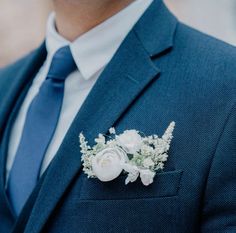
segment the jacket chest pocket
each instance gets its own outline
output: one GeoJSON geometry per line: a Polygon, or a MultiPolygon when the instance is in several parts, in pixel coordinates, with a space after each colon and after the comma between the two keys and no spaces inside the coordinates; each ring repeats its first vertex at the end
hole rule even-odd
{"type": "Polygon", "coordinates": [[[125,185],[126,175],[121,175],[116,179],[112,181],[108,182],[102,182],[97,179],[89,179],[84,176],[81,190],[80,195],[80,200],[116,200],[135,199],[156,198],[178,196],[178,191],[180,187],[180,183],[182,175],[182,170],[173,171],[167,172],[157,173],[152,184],[148,186],[143,185],[139,179],[136,182],[125,185]]]}

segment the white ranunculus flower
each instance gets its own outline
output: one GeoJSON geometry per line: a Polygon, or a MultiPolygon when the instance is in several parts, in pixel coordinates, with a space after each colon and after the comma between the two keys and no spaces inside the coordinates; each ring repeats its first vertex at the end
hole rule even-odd
{"type": "Polygon", "coordinates": [[[99,152],[92,160],[92,169],[97,178],[102,181],[105,182],[113,180],[119,176],[123,169],[123,165],[128,159],[128,158],[125,152],[121,149],[117,147],[113,148],[107,148],[99,152]]]}
{"type": "Polygon", "coordinates": [[[134,130],[125,130],[124,133],[116,137],[118,144],[129,154],[133,154],[140,150],[140,149],[142,145],[142,138],[139,134],[138,131],[134,130]]]}
{"type": "Polygon", "coordinates": [[[142,183],[146,186],[151,185],[149,184],[153,183],[154,175],[155,177],[155,172],[145,169],[141,169],[143,170],[140,170],[140,176],[142,183]]]}

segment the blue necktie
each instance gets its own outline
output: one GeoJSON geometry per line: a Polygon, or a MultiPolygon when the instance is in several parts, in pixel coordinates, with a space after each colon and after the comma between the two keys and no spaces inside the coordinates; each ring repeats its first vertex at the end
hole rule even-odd
{"type": "Polygon", "coordinates": [[[76,71],[76,65],[73,59],[69,46],[65,46],[57,51],[54,56],[46,79],[43,83],[39,91],[39,92],[33,100],[28,110],[24,127],[20,142],[18,147],[13,165],[9,177],[7,189],[8,196],[16,215],[19,215],[23,207],[37,183],[39,176],[42,162],[45,154],[56,128],[60,114],[64,93],[64,88],[65,80],[71,72],[76,71]]]}

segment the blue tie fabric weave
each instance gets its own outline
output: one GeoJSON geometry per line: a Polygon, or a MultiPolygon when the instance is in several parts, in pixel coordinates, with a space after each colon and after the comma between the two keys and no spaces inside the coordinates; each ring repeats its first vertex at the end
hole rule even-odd
{"type": "Polygon", "coordinates": [[[65,80],[69,74],[76,70],[76,65],[72,56],[69,46],[65,46],[57,51],[54,56],[46,79],[43,83],[38,93],[29,107],[26,118],[24,127],[13,165],[8,180],[7,191],[8,197],[17,216],[19,215],[23,207],[33,190],[38,181],[42,162],[47,149],[56,129],[63,101],[65,80]]]}

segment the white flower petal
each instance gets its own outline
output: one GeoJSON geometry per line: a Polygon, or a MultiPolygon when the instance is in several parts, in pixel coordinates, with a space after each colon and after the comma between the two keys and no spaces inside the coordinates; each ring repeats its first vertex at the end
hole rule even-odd
{"type": "Polygon", "coordinates": [[[136,181],[139,175],[139,168],[138,170],[137,166],[126,163],[124,164],[122,165],[124,166],[122,166],[124,170],[128,173],[128,175],[125,181],[125,183],[126,185],[131,182],[131,183],[136,181]]]}
{"type": "Polygon", "coordinates": [[[141,171],[140,169],[140,176],[142,183],[146,186],[147,186],[153,183],[154,175],[155,177],[155,172],[151,171],[146,169],[147,170],[142,169],[141,171]]]}
{"type": "Polygon", "coordinates": [[[125,181],[126,186],[128,183],[132,183],[136,181],[139,175],[138,171],[137,173],[129,173],[125,181]]]}
{"type": "Polygon", "coordinates": [[[134,130],[125,130],[124,133],[118,136],[116,136],[117,143],[129,154],[133,154],[140,150],[143,142],[142,139],[143,138],[139,135],[138,131],[134,130]]]}
{"type": "Polygon", "coordinates": [[[112,134],[116,134],[115,128],[113,127],[109,129],[109,133],[112,134]]]}

